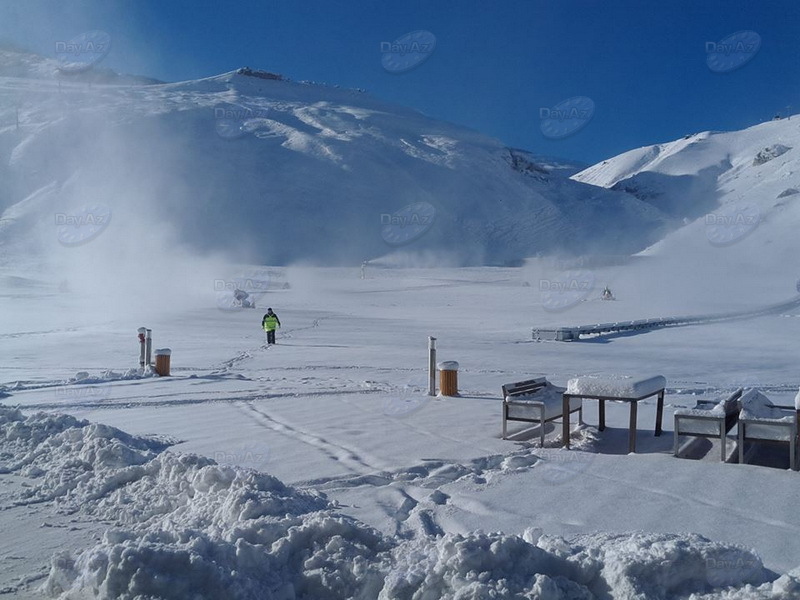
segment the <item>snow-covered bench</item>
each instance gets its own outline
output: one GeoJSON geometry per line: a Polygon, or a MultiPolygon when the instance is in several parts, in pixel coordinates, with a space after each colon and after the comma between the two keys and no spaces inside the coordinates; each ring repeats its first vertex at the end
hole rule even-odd
{"type": "Polygon", "coordinates": [[[740,409],[740,399],[743,393],[743,389],[739,388],[728,397],[720,401],[708,400],[698,400],[694,408],[685,408],[676,410],[674,414],[674,456],[678,456],[680,435],[689,436],[721,439],[721,461],[725,461],[727,454],[727,434],[737,422],[740,409]]]}
{"type": "MultiPolygon", "coordinates": [[[[660,436],[662,431],[662,418],[666,380],[662,375],[646,377],[618,376],[583,376],[569,380],[567,389],[563,395],[562,406],[562,414],[566,417],[573,399],[599,399],[599,430],[603,431],[605,427],[605,409],[604,402],[608,400],[629,402],[630,406],[629,439],[629,452],[635,452],[636,437],[637,405],[639,400],[658,395],[655,432],[655,436],[660,436]]],[[[569,439],[568,422],[565,421],[563,427],[563,441],[564,447],[569,448],[569,439]]]]}
{"type": "Polygon", "coordinates": [[[739,462],[744,464],[744,447],[746,441],[774,443],[788,443],[790,459],[790,468],[796,471],[796,450],[798,434],[798,422],[800,418],[800,391],[795,401],[795,406],[787,406],[775,405],[761,392],[757,389],[749,389],[741,396],[741,411],[739,415],[738,437],[739,443],[739,462]]]}
{"type": "MultiPolygon", "coordinates": [[[[502,438],[507,439],[507,421],[520,421],[540,424],[540,441],[543,448],[545,437],[545,423],[562,417],[562,399],[565,388],[554,386],[543,377],[534,379],[508,384],[502,386],[503,402],[502,431],[502,438]]],[[[582,403],[579,398],[571,402],[566,416],[568,429],[569,423],[569,414],[578,411],[578,424],[582,422],[582,403]]]]}

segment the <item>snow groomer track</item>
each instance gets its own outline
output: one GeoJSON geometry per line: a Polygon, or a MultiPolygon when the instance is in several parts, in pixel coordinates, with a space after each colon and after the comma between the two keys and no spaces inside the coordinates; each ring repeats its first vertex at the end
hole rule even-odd
{"type": "Polygon", "coordinates": [[[717,323],[726,321],[741,320],[782,313],[800,307],[800,294],[791,300],[767,306],[754,310],[693,316],[667,317],[569,327],[547,328],[532,328],[532,338],[536,341],[579,341],[582,336],[594,336],[641,332],[662,328],[717,323]]]}

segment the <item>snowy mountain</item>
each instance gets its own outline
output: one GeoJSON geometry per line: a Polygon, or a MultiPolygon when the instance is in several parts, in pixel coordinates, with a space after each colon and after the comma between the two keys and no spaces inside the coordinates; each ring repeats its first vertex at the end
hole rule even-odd
{"type": "MultiPolygon", "coordinates": [[[[800,189],[800,155],[796,149],[800,144],[800,119],[789,118],[763,123],[741,131],[698,133],[673,142],[635,149],[602,162],[572,176],[575,181],[627,192],[673,216],[682,216],[693,221],[690,226],[669,236],[659,246],[674,244],[671,239],[681,240],[699,228],[706,230],[708,241],[722,246],[736,242],[765,225],[765,230],[778,226],[778,222],[797,222],[795,197],[800,189]],[[734,226],[738,223],[743,226],[739,236],[732,230],[726,239],[719,227],[734,226]]],[[[780,243],[792,241],[772,232],[769,240],[780,243]]]]}
{"type": "Polygon", "coordinates": [[[133,230],[174,227],[170,236],[203,251],[225,250],[240,260],[281,265],[295,261],[354,264],[395,252],[434,255],[453,264],[492,264],[513,262],[538,253],[633,253],[656,241],[672,221],[661,210],[626,193],[608,191],[568,179],[576,166],[509,148],[479,133],[374,99],[361,91],[288,80],[282,76],[246,68],[201,80],[158,85],[111,77],[103,84],[54,73],[54,62],[7,50],[0,54],[0,162],[0,208],[7,210],[0,225],[2,243],[38,240],[40,246],[55,243],[53,213],[69,220],[101,203],[111,218],[109,228],[118,244],[133,230]]]}
{"type": "Polygon", "coordinates": [[[573,176],[576,181],[627,192],[673,216],[683,216],[685,224],[640,254],[641,258],[662,265],[660,274],[651,276],[664,279],[664,272],[681,273],[682,289],[691,289],[694,295],[704,288],[719,297],[741,298],[745,289],[756,290],[774,299],[795,293],[800,273],[794,266],[800,247],[796,233],[800,220],[800,118],[790,118],[766,122],[741,131],[699,133],[676,141],[635,149],[591,167],[573,176]]]}
{"type": "Polygon", "coordinates": [[[110,69],[94,66],[90,69],[78,70],[71,71],[64,69],[64,64],[59,60],[45,57],[5,44],[0,43],[0,77],[48,79],[76,82],[131,85],[164,83],[156,79],[138,76],[119,74],[110,69]]]}

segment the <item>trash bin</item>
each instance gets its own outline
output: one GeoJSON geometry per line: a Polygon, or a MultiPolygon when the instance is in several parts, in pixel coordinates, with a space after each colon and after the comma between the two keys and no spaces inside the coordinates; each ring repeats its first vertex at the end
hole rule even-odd
{"type": "Polygon", "coordinates": [[[458,396],[457,374],[459,363],[455,361],[444,361],[437,364],[437,367],[440,373],[440,394],[443,396],[458,396]]]}
{"type": "Polygon", "coordinates": [[[170,365],[171,349],[155,349],[155,371],[160,376],[170,376],[170,365]]]}

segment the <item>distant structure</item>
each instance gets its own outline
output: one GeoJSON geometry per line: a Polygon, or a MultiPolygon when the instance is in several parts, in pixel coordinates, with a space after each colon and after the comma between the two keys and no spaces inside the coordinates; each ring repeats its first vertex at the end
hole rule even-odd
{"type": "Polygon", "coordinates": [[[532,328],[532,340],[537,341],[578,341],[583,336],[593,336],[626,333],[630,334],[664,328],[715,323],[747,319],[769,315],[780,314],[800,307],[800,294],[794,298],[788,301],[752,310],[694,316],[685,316],[657,318],[587,325],[569,327],[545,328],[536,327],[532,328]]]}
{"type": "Polygon", "coordinates": [[[264,79],[271,80],[277,80],[282,81],[285,79],[282,75],[273,73],[267,71],[259,70],[255,70],[248,67],[243,67],[238,69],[237,69],[236,73],[242,75],[264,79]]]}

